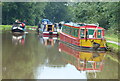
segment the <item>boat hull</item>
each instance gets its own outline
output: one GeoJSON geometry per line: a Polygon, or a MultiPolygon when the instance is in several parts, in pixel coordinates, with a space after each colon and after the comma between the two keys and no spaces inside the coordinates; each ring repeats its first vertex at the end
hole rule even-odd
{"type": "Polygon", "coordinates": [[[44,37],[57,37],[58,36],[58,32],[46,32],[48,31],[44,32],[40,31],[40,34],[44,37]]]}
{"type": "Polygon", "coordinates": [[[16,34],[20,35],[24,34],[25,30],[24,28],[18,27],[12,27],[11,31],[12,31],[13,34],[18,35],[16,34]]]}
{"type": "Polygon", "coordinates": [[[69,45],[75,47],[79,49],[83,49],[96,50],[106,51],[107,50],[105,44],[105,40],[97,39],[78,39],[80,38],[70,36],[63,33],[60,33],[60,41],[69,45]],[[92,42],[93,41],[95,42],[92,42]]]}
{"type": "Polygon", "coordinates": [[[43,32],[43,35],[56,35],[57,37],[58,33],[56,32],[43,32]]]}

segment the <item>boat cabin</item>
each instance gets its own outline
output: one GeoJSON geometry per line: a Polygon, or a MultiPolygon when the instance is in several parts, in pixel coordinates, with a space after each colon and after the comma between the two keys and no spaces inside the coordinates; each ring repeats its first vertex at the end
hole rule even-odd
{"type": "Polygon", "coordinates": [[[74,37],[77,37],[82,39],[85,38],[103,38],[104,36],[104,28],[95,26],[96,25],[83,25],[85,24],[72,25],[64,24],[64,27],[62,28],[63,32],[74,37]]]}
{"type": "Polygon", "coordinates": [[[54,31],[54,25],[46,25],[46,27],[45,31],[54,31]]]}

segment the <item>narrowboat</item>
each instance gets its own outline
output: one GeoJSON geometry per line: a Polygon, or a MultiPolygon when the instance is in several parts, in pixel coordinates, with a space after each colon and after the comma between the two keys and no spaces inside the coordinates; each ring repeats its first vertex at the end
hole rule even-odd
{"type": "Polygon", "coordinates": [[[25,24],[23,23],[19,24],[13,24],[13,25],[11,29],[12,33],[15,34],[24,34],[24,33],[26,29],[25,28],[25,24]]]}
{"type": "Polygon", "coordinates": [[[95,52],[91,51],[87,51],[79,50],[79,51],[70,47],[71,46],[67,46],[66,44],[60,42],[59,47],[59,51],[60,53],[63,57],[64,61],[65,61],[70,64],[74,66],[75,66],[76,69],[80,71],[93,72],[100,72],[103,68],[104,60],[104,56],[105,58],[106,52],[104,51],[93,51],[95,52]]]}
{"type": "Polygon", "coordinates": [[[66,43],[67,44],[69,44],[73,46],[78,47],[82,49],[86,49],[87,47],[87,49],[98,50],[106,50],[106,41],[104,37],[104,33],[105,29],[96,25],[91,24],[87,24],[71,23],[65,23],[62,28],[62,31],[60,33],[60,40],[66,43]]]}
{"type": "Polygon", "coordinates": [[[40,29],[40,33],[44,36],[48,36],[52,35],[53,36],[57,36],[58,35],[58,31],[57,33],[56,29],[53,24],[48,24],[46,25],[42,25],[44,26],[40,29]]]}
{"type": "Polygon", "coordinates": [[[48,20],[44,20],[46,19],[42,20],[42,24],[41,25],[38,29],[38,32],[42,34],[42,36],[48,36],[46,37],[50,36],[54,36],[52,37],[57,36],[58,36],[57,27],[55,27],[55,25],[48,20]],[[45,23],[45,21],[46,21],[46,22],[45,23]]]}

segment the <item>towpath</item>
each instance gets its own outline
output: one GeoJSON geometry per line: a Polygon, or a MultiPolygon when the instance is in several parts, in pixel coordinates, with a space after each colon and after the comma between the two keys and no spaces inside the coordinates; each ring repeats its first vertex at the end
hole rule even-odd
{"type": "Polygon", "coordinates": [[[107,41],[107,42],[115,44],[120,46],[120,43],[113,41],[107,41]]]}

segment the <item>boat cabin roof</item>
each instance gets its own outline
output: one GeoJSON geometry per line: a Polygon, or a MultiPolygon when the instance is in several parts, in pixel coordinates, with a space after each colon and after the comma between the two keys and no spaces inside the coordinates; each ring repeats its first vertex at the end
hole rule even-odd
{"type": "Polygon", "coordinates": [[[67,26],[75,28],[79,28],[83,29],[81,28],[86,29],[84,28],[91,29],[96,29],[94,28],[101,29],[105,29],[101,27],[96,26],[98,25],[92,24],[84,24],[72,23],[65,23],[64,26],[67,26]]]}
{"type": "Polygon", "coordinates": [[[42,22],[47,21],[49,22],[49,19],[42,19],[42,22]]]}

